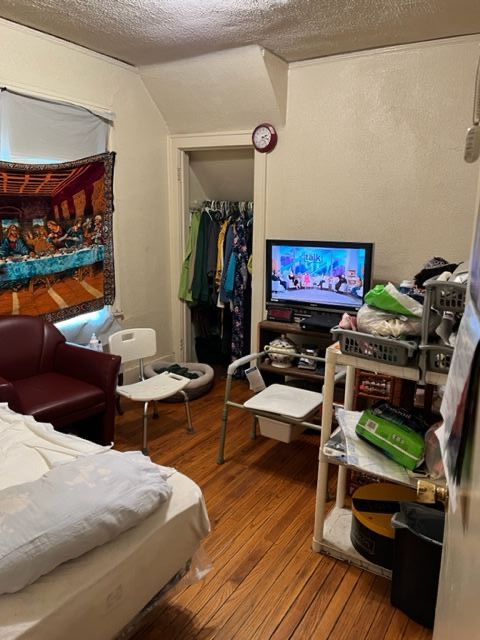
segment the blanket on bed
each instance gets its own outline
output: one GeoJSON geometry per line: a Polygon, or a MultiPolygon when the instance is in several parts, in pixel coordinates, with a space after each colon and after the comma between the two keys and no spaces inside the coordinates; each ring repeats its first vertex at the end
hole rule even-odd
{"type": "Polygon", "coordinates": [[[167,479],[176,470],[154,464],[139,452],[120,453],[74,436],[55,431],[50,424],[37,422],[33,417],[19,414],[8,408],[7,404],[0,402],[0,594],[15,592],[61,564],[111,540],[146,517],[168,498],[171,492],[167,479]]]}
{"type": "Polygon", "coordinates": [[[19,414],[11,410],[6,403],[0,403],[0,490],[13,485],[35,480],[50,470],[55,464],[72,461],[81,456],[108,451],[110,446],[104,447],[75,436],[64,434],[54,430],[51,424],[38,422],[33,417],[19,414]]]}
{"type": "Polygon", "coordinates": [[[0,594],[18,591],[57,566],[113,539],[145,518],[158,508],[171,495],[171,486],[165,481],[175,470],[156,465],[139,452],[122,453],[114,451],[108,451],[100,454],[86,455],[54,467],[39,479],[0,490],[0,594]]]}

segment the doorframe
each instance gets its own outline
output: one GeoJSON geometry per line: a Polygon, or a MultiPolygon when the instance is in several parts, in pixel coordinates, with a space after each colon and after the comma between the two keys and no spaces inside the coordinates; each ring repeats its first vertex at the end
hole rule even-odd
{"type": "MultiPolygon", "coordinates": [[[[174,358],[183,363],[190,347],[190,334],[187,327],[189,316],[186,304],[179,299],[177,295],[186,242],[184,216],[189,205],[186,201],[186,153],[190,151],[241,148],[253,148],[250,131],[194,134],[182,134],[168,136],[168,172],[170,259],[170,285],[172,293],[171,316],[172,337],[174,358]]],[[[253,232],[251,340],[250,352],[256,350],[257,325],[264,317],[265,263],[267,155],[254,151],[254,219],[253,232]]]]}

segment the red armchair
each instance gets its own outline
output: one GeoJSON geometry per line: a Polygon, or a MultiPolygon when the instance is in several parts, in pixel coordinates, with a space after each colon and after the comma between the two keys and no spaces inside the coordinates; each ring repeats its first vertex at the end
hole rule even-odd
{"type": "Polygon", "coordinates": [[[114,441],[115,395],[118,374],[121,360],[118,356],[94,351],[67,343],[61,332],[53,325],[38,317],[20,316],[0,316],[0,402],[7,402],[10,408],[20,413],[34,416],[39,421],[52,423],[55,429],[62,431],[70,431],[72,426],[81,425],[87,428],[89,438],[101,444],[108,444],[114,441]]]}

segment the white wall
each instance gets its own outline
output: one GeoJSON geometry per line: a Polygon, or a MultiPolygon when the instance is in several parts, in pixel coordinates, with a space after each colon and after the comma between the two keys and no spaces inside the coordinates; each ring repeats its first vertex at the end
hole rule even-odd
{"type": "Polygon", "coordinates": [[[277,238],[375,241],[375,278],[398,280],[415,274],[429,257],[436,255],[454,261],[468,258],[471,240],[478,165],[468,165],[462,160],[466,128],[471,124],[474,84],[480,37],[401,47],[293,64],[289,73],[288,106],[286,126],[279,134],[278,147],[268,158],[267,237],[277,238]]]}
{"type": "Polygon", "coordinates": [[[240,130],[266,120],[279,125],[285,122],[288,64],[256,44],[160,64],[145,65],[139,68],[143,80],[153,99],[163,114],[171,132],[176,134],[240,130]]]}
{"type": "Polygon", "coordinates": [[[254,155],[253,148],[243,149],[221,149],[201,150],[189,152],[190,180],[190,202],[206,199],[237,201],[248,201],[253,200],[254,167],[253,162],[254,155]]]}
{"type": "Polygon", "coordinates": [[[111,148],[117,152],[114,185],[114,227],[115,261],[120,305],[125,314],[125,326],[151,326],[159,330],[159,353],[166,354],[171,350],[168,219],[167,205],[166,128],[163,119],[135,69],[83,49],[28,29],[0,20],[0,85],[48,95],[82,105],[95,105],[112,110],[116,114],[111,148]]]}

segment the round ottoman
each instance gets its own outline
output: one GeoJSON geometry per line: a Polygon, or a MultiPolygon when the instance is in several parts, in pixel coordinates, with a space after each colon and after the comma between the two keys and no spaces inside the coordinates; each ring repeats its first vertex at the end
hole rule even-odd
{"type": "MultiPolygon", "coordinates": [[[[178,363],[180,367],[187,368],[189,372],[198,374],[197,378],[192,379],[184,389],[187,395],[189,400],[193,400],[207,393],[213,385],[214,377],[214,370],[210,365],[194,362],[192,363],[188,362],[186,363],[178,363]]],[[[172,366],[171,362],[158,360],[144,366],[144,374],[146,378],[152,377],[172,366]]],[[[163,402],[184,402],[183,395],[178,393],[161,401],[163,402]]]]}

